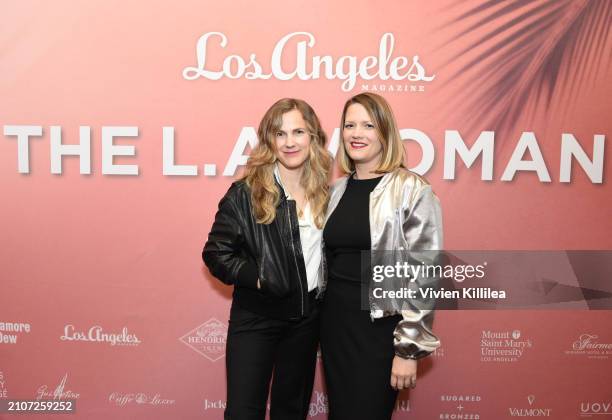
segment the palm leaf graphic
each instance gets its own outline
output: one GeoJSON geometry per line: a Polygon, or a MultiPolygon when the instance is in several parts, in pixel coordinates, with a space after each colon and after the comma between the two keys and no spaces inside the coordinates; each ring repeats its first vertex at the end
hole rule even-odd
{"type": "MultiPolygon", "coordinates": [[[[610,50],[606,48],[612,20],[612,0],[488,0],[466,11],[452,20],[450,25],[467,24],[466,28],[456,35],[450,42],[458,41],[476,33],[480,36],[450,58],[447,64],[465,56],[471,57],[447,79],[461,88],[462,92],[471,92],[468,98],[463,93],[455,96],[457,102],[450,104],[455,110],[458,105],[465,110],[468,116],[466,129],[494,129],[504,132],[514,126],[521,116],[527,112],[530,119],[543,104],[545,112],[549,110],[554,95],[561,95],[563,107],[568,104],[586,82],[594,82],[603,66],[609,64],[610,50]],[[473,86],[478,87],[473,94],[473,86]]],[[[459,0],[456,5],[463,4],[466,0],[459,0]]]]}

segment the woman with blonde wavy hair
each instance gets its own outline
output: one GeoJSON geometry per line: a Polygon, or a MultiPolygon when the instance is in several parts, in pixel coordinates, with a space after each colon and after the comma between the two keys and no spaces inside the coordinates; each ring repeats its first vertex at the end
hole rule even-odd
{"type": "Polygon", "coordinates": [[[269,387],[272,380],[270,415],[271,420],[306,419],[313,385],[319,329],[319,303],[324,279],[321,240],[328,198],[328,176],[331,165],[331,157],[325,148],[326,136],[314,111],[305,101],[287,98],[278,101],[267,111],[259,125],[258,144],[251,153],[243,178],[233,183],[222,199],[202,254],[203,259],[212,274],[226,284],[234,284],[226,346],[227,400],[225,419],[265,419],[269,387]]]}

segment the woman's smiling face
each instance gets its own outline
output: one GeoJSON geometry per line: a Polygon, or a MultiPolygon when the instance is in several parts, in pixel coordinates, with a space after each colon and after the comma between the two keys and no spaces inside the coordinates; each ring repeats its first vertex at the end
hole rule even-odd
{"type": "Polygon", "coordinates": [[[379,138],[379,133],[365,107],[358,103],[353,103],[348,108],[346,114],[342,133],[345,150],[350,158],[357,165],[364,165],[376,167],[382,155],[382,144],[379,138]]]}
{"type": "Polygon", "coordinates": [[[307,129],[307,125],[300,111],[296,109],[287,112],[282,115],[282,125],[274,134],[276,153],[279,163],[289,170],[300,168],[309,157],[311,137],[307,129]]]}

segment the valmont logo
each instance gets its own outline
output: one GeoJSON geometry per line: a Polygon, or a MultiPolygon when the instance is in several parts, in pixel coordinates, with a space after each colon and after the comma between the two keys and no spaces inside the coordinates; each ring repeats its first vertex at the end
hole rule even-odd
{"type": "Polygon", "coordinates": [[[532,394],[527,396],[527,401],[530,407],[522,407],[518,408],[514,407],[509,407],[509,413],[511,417],[551,417],[552,412],[552,408],[541,408],[533,406],[536,398],[535,395],[532,394]]]}
{"type": "Polygon", "coordinates": [[[214,318],[212,318],[192,330],[179,339],[183,343],[210,360],[214,362],[218,360],[224,356],[226,343],[227,331],[227,325],[214,318]]]}
{"type": "Polygon", "coordinates": [[[225,48],[228,44],[228,37],[220,32],[207,32],[198,39],[196,47],[197,66],[184,67],[182,74],[185,79],[194,80],[200,77],[211,80],[218,80],[224,77],[231,79],[268,79],[273,78],[284,81],[296,78],[303,80],[315,80],[322,77],[329,80],[337,79],[342,80],[341,89],[346,92],[353,89],[358,78],[365,80],[427,82],[433,81],[436,75],[428,75],[418,55],[408,56],[394,56],[395,38],[392,33],[384,33],[379,42],[378,55],[369,55],[361,58],[351,55],[346,55],[335,58],[330,55],[309,55],[309,51],[316,43],[314,35],[308,32],[293,32],[286,35],[277,42],[273,49],[268,69],[264,68],[259,62],[255,53],[250,53],[248,59],[236,54],[227,55],[222,61],[221,68],[210,69],[207,62],[210,47],[218,47],[225,48]],[[295,57],[295,61],[284,68],[282,63],[287,64],[286,57],[295,57]]]}

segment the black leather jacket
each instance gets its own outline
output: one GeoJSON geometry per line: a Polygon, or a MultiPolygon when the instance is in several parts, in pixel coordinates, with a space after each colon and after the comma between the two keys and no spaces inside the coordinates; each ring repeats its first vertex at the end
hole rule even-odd
{"type": "Polygon", "coordinates": [[[276,216],[273,222],[267,225],[256,222],[251,203],[250,189],[244,180],[240,180],[233,183],[221,201],[212,227],[202,253],[202,258],[212,274],[224,283],[234,285],[234,299],[247,310],[278,319],[292,319],[307,316],[310,312],[306,271],[300,239],[299,228],[295,201],[286,199],[285,194],[281,186],[277,183],[281,198],[276,210],[276,216]],[[260,280],[261,289],[257,289],[257,279],[260,280]]]}

